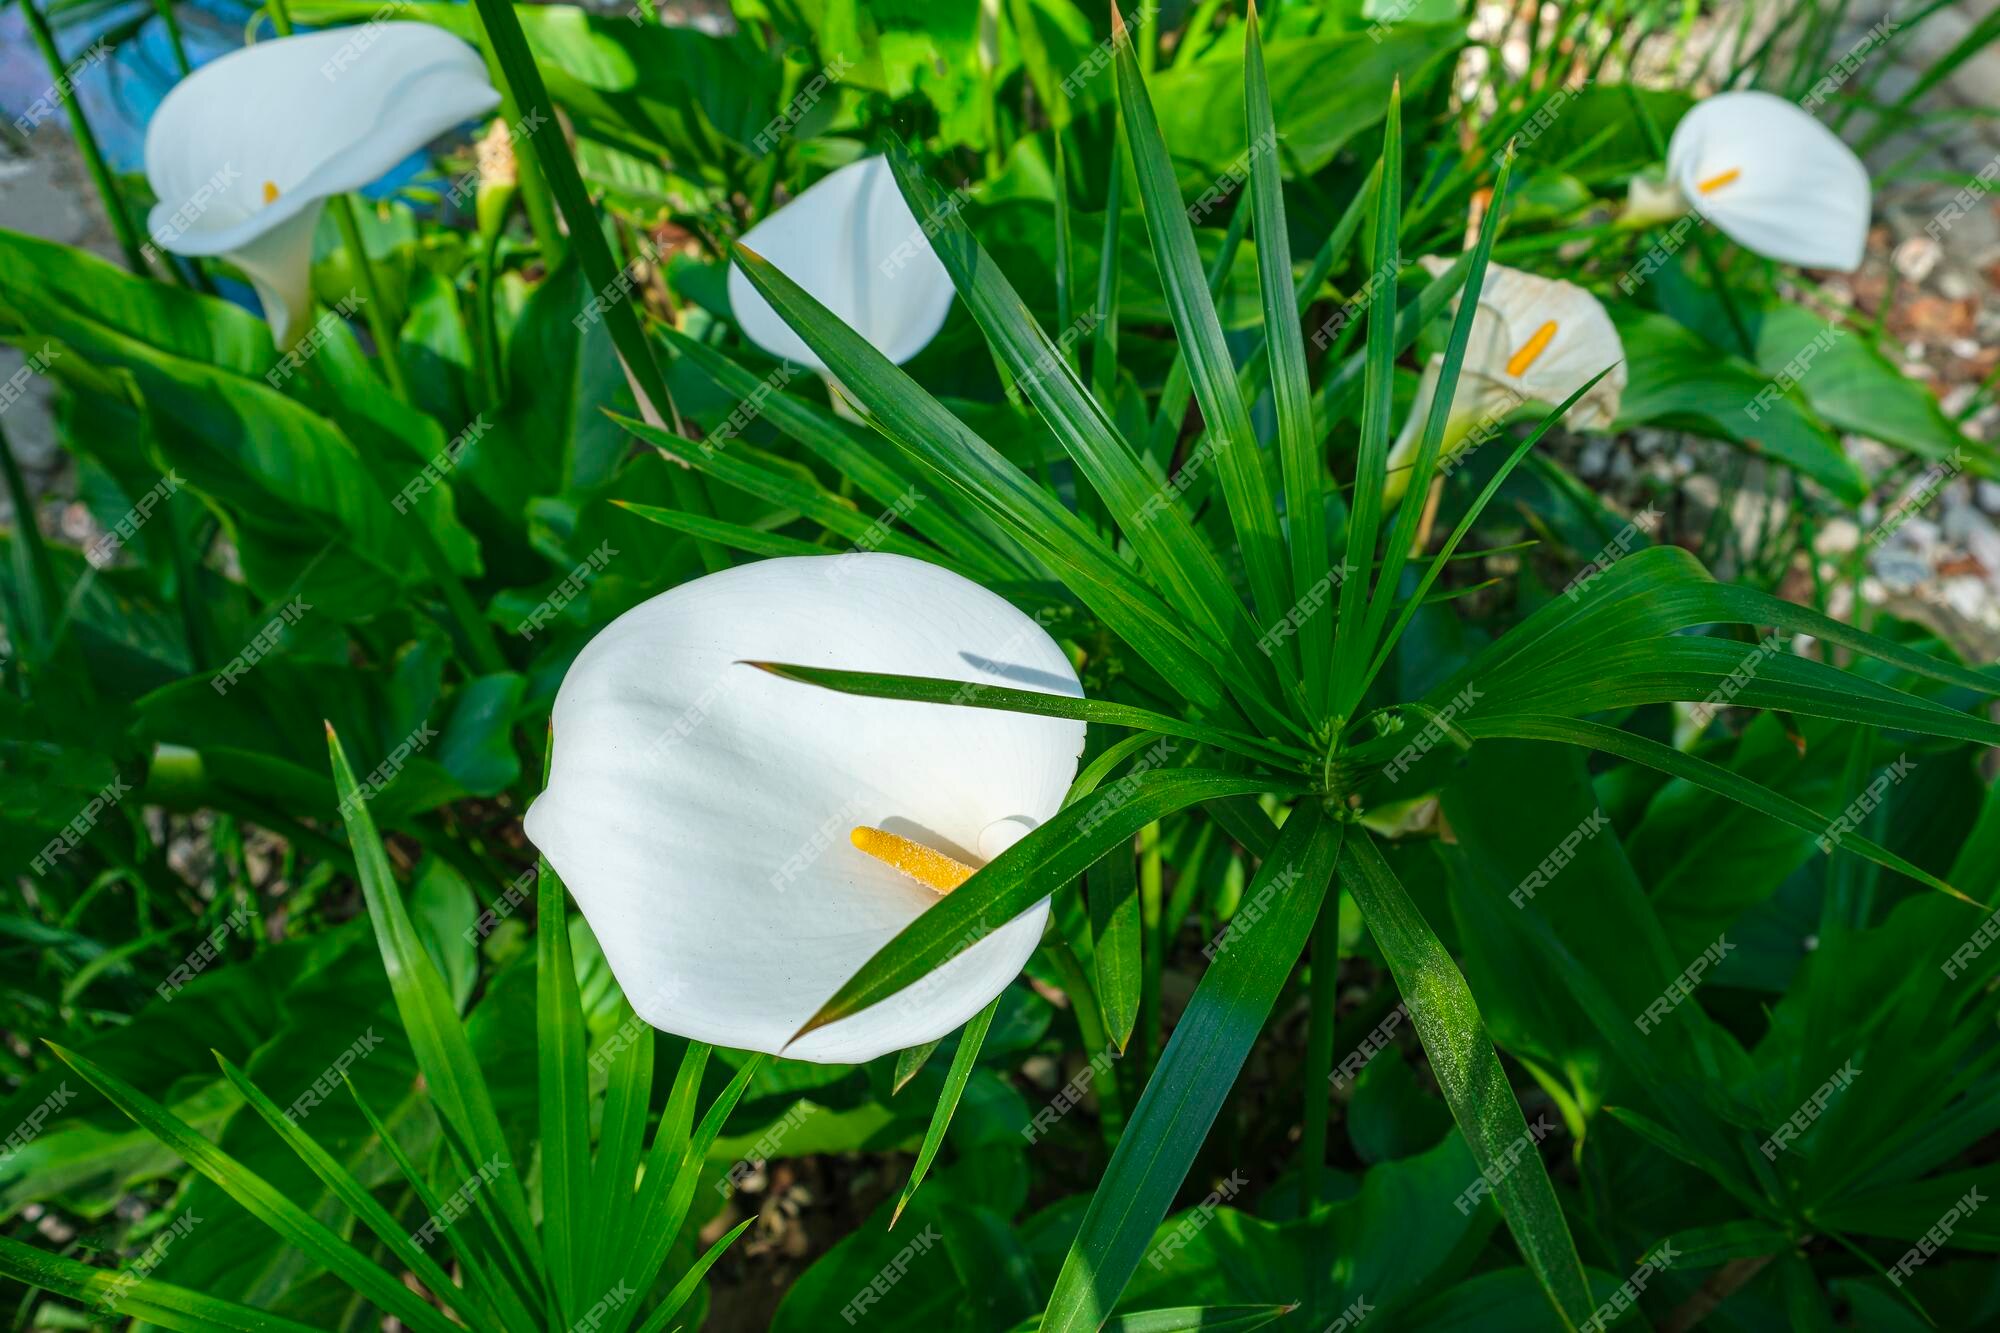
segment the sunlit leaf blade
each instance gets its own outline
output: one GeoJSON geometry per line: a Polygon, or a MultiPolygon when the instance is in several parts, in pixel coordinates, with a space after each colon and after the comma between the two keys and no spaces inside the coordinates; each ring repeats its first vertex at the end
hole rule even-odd
{"type": "Polygon", "coordinates": [[[84,1056],[51,1043],[51,1049],[120,1110],[210,1180],[283,1239],[389,1313],[424,1333],[456,1333],[456,1325],[281,1191],[217,1147],[177,1115],[84,1056]]]}
{"type": "Polygon", "coordinates": [[[1053,1290],[1041,1326],[1045,1333],[1081,1333],[1101,1327],[1139,1263],[1185,1178],[1278,995],[1303,950],[1331,880],[1345,825],[1328,817],[1316,801],[1296,806],[1245,897],[1263,910],[1253,919],[1231,924],[1174,1031],[1098,1185],[1053,1290]]]}
{"type": "MultiPolygon", "coordinates": [[[[1314,432],[1311,394],[1303,337],[1292,280],[1293,264],[1283,198],[1279,157],[1275,151],[1251,152],[1249,181],[1264,319],[1265,349],[1276,415],[1294,603],[1307,597],[1329,570],[1324,498],[1325,470],[1318,435],[1314,432]]],[[[1252,4],[1245,27],[1246,137],[1251,145],[1277,141],[1256,7],[1252,4]]],[[[1316,717],[1324,707],[1331,680],[1333,624],[1328,616],[1307,616],[1297,630],[1307,703],[1316,717]]]]}
{"type": "Polygon", "coordinates": [[[580,1275],[591,1265],[585,1246],[589,1238],[589,1219],[585,1208],[590,1170],[588,1134],[591,1116],[584,1062],[584,1028],[567,923],[566,897],[562,884],[544,858],[538,865],[536,980],[538,1081],[543,1209],[547,1261],[563,1317],[574,1318],[592,1297],[580,1288],[580,1275]]]}
{"type": "MultiPolygon", "coordinates": [[[[1181,433],[1193,394],[1186,348],[1177,342],[1173,361],[1159,395],[1154,416],[1146,439],[1145,454],[1164,469],[1181,433]]],[[[1238,197],[1215,256],[1205,273],[1206,285],[1211,301],[1218,300],[1227,283],[1247,232],[1252,214],[1252,200],[1246,191],[1238,197]]]]}
{"type": "Polygon", "coordinates": [[[1129,727],[1198,741],[1268,761],[1275,752],[1277,764],[1290,767],[1303,757],[1290,755],[1276,742],[1263,741],[1205,724],[1185,721],[1133,705],[967,681],[842,670],[781,663],[753,662],[745,663],[782,678],[847,693],[925,703],[984,708],[1085,721],[1102,725],[1129,727]]]}
{"type": "MultiPolygon", "coordinates": [[[[1248,574],[1259,622],[1269,626],[1287,613],[1292,602],[1281,533],[1267,473],[1201,264],[1192,228],[1125,24],[1114,3],[1112,10],[1114,57],[1122,122],[1162,286],[1213,448],[1213,457],[1248,574]]],[[[1275,153],[1275,142],[1249,146],[1249,155],[1275,153]]]]}
{"type": "Polygon", "coordinates": [[[909,924],[862,967],[796,1035],[809,1032],[893,996],[1050,894],[1049,886],[1066,884],[1081,874],[1110,847],[1133,838],[1144,825],[1182,808],[1220,797],[1252,794],[1282,788],[1274,778],[1191,769],[1153,769],[1121,785],[1122,803],[1087,799],[1074,803],[1014,845],[909,924]]]}
{"type": "MultiPolygon", "coordinates": [[[[446,987],[412,922],[372,818],[341,743],[329,725],[327,733],[332,771],[370,918],[396,1005],[435,1109],[465,1140],[472,1166],[491,1160],[512,1160],[492,1098],[446,987]]],[[[484,1196],[496,1199],[516,1245],[532,1270],[540,1267],[540,1253],[519,1171],[507,1170],[484,1196]]]]}
{"type": "Polygon", "coordinates": [[[1181,629],[1163,604],[1059,502],[964,425],[952,413],[769,262],[738,245],[734,254],[747,279],[868,409],[885,432],[933,477],[995,520],[1026,547],[1061,573],[1066,584],[1103,622],[1169,678],[1176,689],[1198,706],[1212,709],[1223,701],[1216,650],[1181,629]]]}
{"type": "Polygon", "coordinates": [[[1463,975],[1366,833],[1357,831],[1342,848],[1342,883],[1354,897],[1399,987],[1442,1093],[1523,1256],[1568,1328],[1580,1327],[1596,1307],[1550,1178],[1463,975]]]}
{"type": "Polygon", "coordinates": [[[934,1160],[973,1070],[1002,998],[997,997],[970,1020],[960,1032],[959,1042],[930,1122],[909,1176],[899,1196],[889,1224],[892,1229],[914,1195],[934,1160]]]}
{"type": "Polygon", "coordinates": [[[1369,584],[1366,572],[1374,562],[1392,427],[1396,319],[1396,284],[1402,164],[1400,89],[1392,94],[1385,121],[1382,161],[1374,220],[1375,244],[1369,272],[1374,288],[1367,309],[1367,337],[1360,441],[1349,517],[1345,564],[1357,572],[1342,583],[1338,600],[1334,701],[1337,709],[1353,706],[1371,645],[1363,636],[1369,584]]]}
{"type": "Polygon", "coordinates": [[[185,1333],[323,1333],[309,1325],[144,1276],[131,1276],[91,1266],[0,1236],[0,1273],[30,1288],[38,1288],[92,1307],[116,1295],[118,1316],[185,1333]]]}

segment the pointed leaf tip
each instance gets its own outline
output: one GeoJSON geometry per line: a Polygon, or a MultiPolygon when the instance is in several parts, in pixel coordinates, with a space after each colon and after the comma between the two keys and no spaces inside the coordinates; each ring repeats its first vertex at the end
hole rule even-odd
{"type": "Polygon", "coordinates": [[[1115,0],[1111,0],[1110,13],[1112,36],[1114,42],[1128,37],[1128,31],[1118,6],[1115,0]]]}

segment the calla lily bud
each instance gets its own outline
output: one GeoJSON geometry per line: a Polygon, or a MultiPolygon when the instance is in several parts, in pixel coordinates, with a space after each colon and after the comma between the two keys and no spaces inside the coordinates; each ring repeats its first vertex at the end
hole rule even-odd
{"type": "Polygon", "coordinates": [[[1040,941],[1048,900],[963,940],[952,959],[905,991],[796,1040],[791,1037],[885,943],[967,877],[1059,811],[1085,741],[1083,723],[977,708],[845,695],[783,679],[747,663],[765,661],[963,680],[1081,697],[1069,658],[1037,623],[982,586],[925,562],[879,552],[765,560],[699,578],[639,605],[601,632],[571,665],[554,703],[551,778],[525,818],[528,834],[574,894],[634,1009],[654,1027],[714,1044],[820,1062],[860,1062],[942,1037],[978,1013],[1016,976],[1040,941]]]}

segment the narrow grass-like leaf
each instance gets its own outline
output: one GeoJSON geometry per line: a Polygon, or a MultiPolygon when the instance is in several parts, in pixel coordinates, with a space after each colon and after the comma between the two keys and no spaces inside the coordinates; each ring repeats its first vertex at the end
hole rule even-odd
{"type": "Polygon", "coordinates": [[[1327,891],[1345,826],[1327,816],[1317,801],[1297,805],[1248,891],[1248,901],[1267,906],[1253,922],[1246,919],[1224,938],[1167,1045],[1089,1205],[1053,1290],[1041,1327],[1044,1333],[1083,1333],[1103,1326],[1170,1206],[1280,992],[1304,948],[1327,891]]]}
{"type": "Polygon", "coordinates": [[[838,554],[833,549],[810,541],[777,533],[772,533],[721,520],[712,519],[678,510],[613,498],[612,504],[645,519],[675,531],[713,541],[726,547],[761,557],[820,556],[838,554]]]}
{"type": "MultiPolygon", "coordinates": [[[[1146,456],[1164,468],[1180,435],[1193,394],[1186,349],[1177,343],[1173,360],[1159,396],[1145,445],[1146,456]]],[[[1211,302],[1220,299],[1247,234],[1252,212],[1252,198],[1245,192],[1238,197],[1215,257],[1204,274],[1211,302]]]]}
{"type": "Polygon", "coordinates": [[[1581,1327],[1596,1306],[1552,1184],[1464,977],[1365,831],[1357,831],[1342,850],[1342,881],[1356,901],[1397,982],[1444,1097],[1521,1252],[1567,1328],[1581,1327]]]}
{"type": "MultiPolygon", "coordinates": [[[[1044,334],[1025,303],[938,188],[926,178],[901,139],[891,138],[889,159],[906,200],[917,216],[938,219],[932,244],[990,344],[1013,374],[1016,388],[1038,410],[1057,439],[1102,500],[1171,603],[1220,646],[1228,647],[1254,635],[1250,622],[1219,561],[1159,476],[1150,473],[1119,433],[1106,408],[1088,392],[1071,365],[1068,351],[1044,334]]],[[[1266,662],[1243,656],[1252,678],[1275,684],[1266,662]]]]}
{"type": "Polygon", "coordinates": [[[899,1196],[888,1226],[892,1229],[911,1200],[937,1155],[1003,996],[996,996],[992,1002],[966,1023],[960,1034],[959,1042],[938,1101],[910,1174],[899,1196]]]}
{"type": "Polygon", "coordinates": [[[1155,595],[1066,508],[949,412],[939,402],[771,264],[739,245],[734,254],[747,279],[868,409],[884,430],[926,471],[994,519],[1027,548],[1063,574],[1065,583],[1112,631],[1124,639],[1195,705],[1212,710],[1223,701],[1219,648],[1185,632],[1155,595]]]}
{"type": "MultiPolygon", "coordinates": [[[[587,1291],[600,1288],[613,1266],[612,1257],[626,1247],[631,1213],[634,1207],[653,1077],[655,1042],[653,1027],[638,1018],[621,995],[612,1032],[621,1039],[630,1034],[609,1065],[598,1151],[591,1168],[589,1218],[594,1233],[586,1252],[587,1291]]],[[[602,1063],[602,1048],[591,1060],[602,1063]]]]}
{"type": "Polygon", "coordinates": [[[1259,739],[1200,723],[1188,722],[1133,705],[967,681],[851,671],[769,662],[744,663],[785,679],[847,693],[917,702],[984,708],[1085,721],[1102,725],[1130,727],[1198,741],[1285,767],[1294,767],[1306,757],[1277,742],[1259,739]]]}
{"type": "MultiPolygon", "coordinates": [[[[1285,213],[1279,157],[1275,151],[1250,153],[1250,183],[1264,320],[1265,348],[1272,389],[1284,492],[1293,604],[1306,597],[1329,573],[1324,503],[1325,468],[1318,436],[1314,431],[1311,393],[1293,278],[1293,263],[1285,213]]],[[[1277,141],[1256,7],[1252,2],[1245,26],[1246,135],[1251,145],[1277,141]]],[[[1322,714],[1330,685],[1334,626],[1326,616],[1307,616],[1297,632],[1306,699],[1314,719],[1322,714]]]]}
{"type": "Polygon", "coordinates": [[[573,958],[570,951],[566,899],[563,886],[545,858],[538,862],[537,927],[537,1042],[542,1204],[548,1267],[564,1319],[574,1320],[591,1297],[579,1290],[581,1273],[589,1268],[590,1217],[585,1207],[590,1176],[590,1107],[584,1061],[585,1036],[573,958]]]}
{"type": "MultiPolygon", "coordinates": [[[[776,390],[773,381],[786,384],[798,372],[787,370],[760,378],[715,349],[672,328],[662,328],[662,334],[679,355],[692,362],[725,391],[746,404],[756,404],[759,416],[784,436],[796,441],[882,506],[893,507],[908,493],[917,478],[879,437],[837,417],[828,407],[776,390]]],[[[959,561],[1004,580],[1036,572],[1013,541],[987,520],[962,517],[942,502],[927,502],[908,511],[908,524],[959,561]]]]}
{"type": "Polygon", "coordinates": [[[30,1288],[37,1288],[95,1308],[115,1296],[118,1316],[185,1333],[324,1333],[309,1325],[144,1276],[123,1274],[91,1266],[0,1236],[0,1273],[30,1288]]]}
{"type": "MultiPolygon", "coordinates": [[[[1297,1309],[1296,1305],[1182,1307],[1130,1312],[1115,1315],[1103,1323],[1098,1333],[1253,1333],[1297,1309]]],[[[1034,1333],[1040,1324],[1039,1317],[1014,1328],[1010,1333],[1034,1333]]]]}
{"type": "Polygon", "coordinates": [[[1547,740],[1582,746],[1635,762],[1685,780],[1815,836],[1831,838],[1835,846],[1863,856],[1881,866],[1978,908],[1981,904],[1958,889],[1858,833],[1843,830],[1835,837],[1834,822],[1811,808],[1727,768],[1653,740],[1600,723],[1564,717],[1513,714],[1470,718],[1461,724],[1466,736],[1547,740]]]}
{"type": "MultiPolygon", "coordinates": [[[[728,1116],[734,1111],[748,1085],[768,1059],[759,1053],[750,1057],[717,1097],[685,1143],[668,1143],[668,1147],[677,1150],[674,1169],[654,1171],[660,1157],[658,1140],[641,1189],[635,1232],[639,1246],[629,1254],[632,1287],[641,1294],[650,1291],[659,1277],[686,1216],[706,1157],[728,1116]]],[[[640,1303],[635,1299],[613,1314],[606,1333],[618,1333],[629,1324],[640,1303]]],[[[663,1118],[662,1133],[668,1128],[663,1118]]]]}
{"type": "Polygon", "coordinates": [[[458,1310],[462,1316],[471,1314],[465,1294],[437,1262],[421,1248],[347,1168],[323,1148],[222,1053],[214,1052],[224,1074],[253,1110],[370,1232],[440,1301],[458,1310]]]}
{"type": "Polygon", "coordinates": [[[1283,784],[1272,778],[1205,770],[1153,770],[1133,776],[1122,804],[1085,800],[1069,807],[1019,841],[904,928],[828,1000],[796,1036],[820,1028],[898,993],[1050,894],[1048,886],[1065,884],[1079,876],[1111,846],[1130,839],[1146,824],[1188,806],[1222,797],[1283,789],[1283,784]]]}
{"type": "Polygon", "coordinates": [[[1086,883],[1093,944],[1094,979],[1108,1035],[1123,1054],[1136,1024],[1142,984],[1142,917],[1132,844],[1115,845],[1087,874],[1086,883]]]}
{"type": "Polygon", "coordinates": [[[892,1080],[891,1095],[898,1094],[925,1066],[942,1041],[939,1039],[898,1052],[897,1062],[892,1080]]]}
{"type": "Polygon", "coordinates": [[[385,1311],[423,1333],[459,1333],[458,1327],[401,1283],[397,1277],[377,1265],[281,1191],[223,1151],[168,1109],[84,1056],[50,1042],[51,1049],[121,1111],[221,1189],[284,1240],[385,1311]]]}
{"type": "MultiPolygon", "coordinates": [[[[359,880],[395,1002],[432,1101],[441,1119],[448,1120],[467,1145],[470,1165],[507,1158],[510,1152],[490,1093],[448,991],[411,920],[379,836],[342,745],[329,724],[327,732],[334,785],[356,860],[359,880]]],[[[519,1171],[503,1172],[495,1188],[480,1194],[498,1201],[499,1209],[531,1270],[540,1271],[540,1253],[519,1171]]]]}
{"type": "MultiPolygon", "coordinates": [[[[1215,463],[1248,574],[1259,621],[1269,626],[1287,613],[1292,603],[1282,537],[1267,473],[1203,271],[1191,224],[1139,67],[1130,34],[1113,0],[1112,40],[1121,115],[1144,215],[1172,321],[1187,360],[1192,387],[1207,426],[1215,463]]],[[[1249,145],[1249,155],[1276,153],[1274,141],[1249,145]]]]}
{"type": "Polygon", "coordinates": [[[667,1297],[642,1326],[637,1333],[661,1333],[691,1298],[696,1288],[723,1253],[758,1219],[753,1216],[747,1218],[715,1242],[674,1286],[667,1297]]]}
{"type": "Polygon", "coordinates": [[[1363,640],[1369,582],[1366,572],[1374,562],[1392,427],[1397,310],[1395,302],[1402,165],[1400,83],[1393,91],[1385,120],[1382,162],[1374,220],[1375,244],[1370,271],[1374,289],[1368,308],[1362,421],[1353,495],[1350,504],[1345,563],[1357,572],[1343,581],[1338,598],[1334,700],[1337,714],[1361,696],[1356,684],[1362,679],[1371,645],[1363,640]]]}

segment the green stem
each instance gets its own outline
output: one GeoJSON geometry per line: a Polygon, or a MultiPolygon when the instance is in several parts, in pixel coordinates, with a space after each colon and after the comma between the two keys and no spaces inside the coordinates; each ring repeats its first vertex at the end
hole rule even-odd
{"type": "Polygon", "coordinates": [[[28,649],[39,659],[46,651],[53,607],[58,603],[56,578],[25,481],[4,431],[0,431],[0,467],[14,515],[13,554],[17,568],[16,581],[21,590],[19,602],[23,622],[15,639],[17,653],[28,649]]]}
{"type": "Polygon", "coordinates": [[[46,19],[34,0],[22,0],[23,17],[52,77],[53,88],[70,119],[73,136],[97,190],[130,269],[143,277],[149,274],[138,234],[125,210],[112,175],[72,89],[69,75],[46,19]]]}
{"type": "Polygon", "coordinates": [[[365,297],[364,314],[376,347],[377,357],[384,375],[396,397],[405,403],[414,406],[414,401],[401,365],[398,330],[382,299],[382,287],[371,258],[368,254],[351,195],[340,195],[329,201],[353,267],[359,274],[365,297]]]}
{"type": "Polygon", "coordinates": [[[170,48],[180,75],[185,79],[191,72],[191,65],[187,55],[181,30],[172,8],[172,0],[154,0],[154,7],[166,30],[170,48]]]}
{"type": "Polygon", "coordinates": [[[1322,1201],[1330,1108],[1328,1086],[1332,1072],[1339,957],[1339,900],[1337,892],[1330,894],[1320,910],[1311,944],[1309,1023],[1303,1089],[1301,1216],[1309,1216],[1314,1206],[1322,1201]]]}

